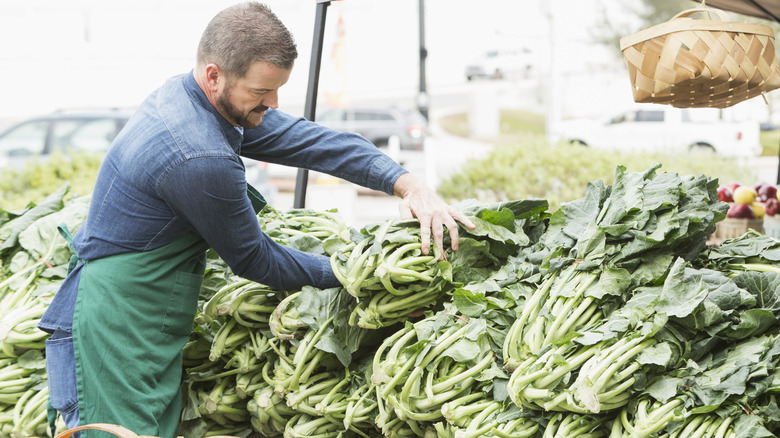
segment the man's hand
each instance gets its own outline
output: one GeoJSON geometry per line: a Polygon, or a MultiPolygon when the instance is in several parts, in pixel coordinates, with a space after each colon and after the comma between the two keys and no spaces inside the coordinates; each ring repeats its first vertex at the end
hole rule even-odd
{"type": "Polygon", "coordinates": [[[421,250],[426,256],[430,250],[431,233],[435,244],[441,253],[440,259],[444,257],[443,239],[444,227],[448,229],[451,240],[451,249],[458,250],[458,221],[471,230],[476,226],[462,213],[445,203],[433,190],[409,173],[405,173],[398,178],[394,186],[395,195],[403,198],[399,207],[401,219],[418,218],[420,225],[422,243],[421,250]]]}

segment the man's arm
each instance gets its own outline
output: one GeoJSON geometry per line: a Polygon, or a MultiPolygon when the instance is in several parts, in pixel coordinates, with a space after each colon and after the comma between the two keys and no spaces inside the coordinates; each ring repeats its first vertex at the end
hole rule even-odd
{"type": "Polygon", "coordinates": [[[328,257],[304,252],[278,244],[263,232],[246,193],[246,186],[239,162],[222,158],[203,157],[191,159],[172,167],[160,184],[160,194],[177,217],[195,232],[199,234],[231,268],[236,275],[282,290],[298,290],[304,285],[326,288],[338,286],[338,281],[332,271],[328,257]]]}
{"type": "Polygon", "coordinates": [[[447,204],[430,188],[407,171],[365,139],[357,134],[335,131],[299,117],[294,117],[277,110],[268,110],[261,126],[251,130],[246,130],[242,155],[259,160],[315,170],[341,178],[359,185],[399,196],[403,200],[399,208],[402,219],[417,218],[421,225],[422,249],[425,254],[429,252],[431,234],[437,247],[443,252],[443,229],[446,225],[450,235],[453,249],[458,249],[458,222],[471,229],[475,227],[467,217],[447,204]]]}
{"type": "Polygon", "coordinates": [[[354,133],[336,131],[302,118],[289,115],[277,110],[268,110],[261,125],[257,128],[244,130],[244,141],[241,148],[241,155],[252,159],[294,167],[308,169],[332,175],[358,185],[380,191],[392,195],[394,181],[406,170],[364,138],[354,133]]]}

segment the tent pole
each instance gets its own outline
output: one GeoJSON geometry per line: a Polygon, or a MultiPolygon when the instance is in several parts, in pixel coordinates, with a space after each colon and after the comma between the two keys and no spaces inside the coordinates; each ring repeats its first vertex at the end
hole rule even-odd
{"type": "MultiPolygon", "coordinates": [[[[331,2],[330,0],[317,0],[314,30],[313,41],[310,62],[308,85],[304,111],[304,116],[307,120],[314,121],[315,117],[317,96],[323,45],[327,8],[331,2]]],[[[305,208],[305,201],[308,182],[308,169],[298,169],[295,186],[293,208],[305,208]]]]}

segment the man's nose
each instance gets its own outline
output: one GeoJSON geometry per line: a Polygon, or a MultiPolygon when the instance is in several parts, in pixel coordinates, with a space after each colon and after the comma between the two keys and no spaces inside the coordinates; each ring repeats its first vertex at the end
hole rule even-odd
{"type": "Polygon", "coordinates": [[[278,92],[276,91],[271,91],[273,92],[269,92],[263,100],[262,103],[265,106],[272,109],[277,109],[278,107],[278,92]]]}

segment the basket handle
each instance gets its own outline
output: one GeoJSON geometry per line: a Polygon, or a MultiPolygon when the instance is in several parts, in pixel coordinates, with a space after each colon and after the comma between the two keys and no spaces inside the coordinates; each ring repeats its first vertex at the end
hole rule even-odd
{"type": "Polygon", "coordinates": [[[55,436],[55,438],[69,438],[75,433],[80,431],[89,429],[102,431],[110,433],[122,438],[139,438],[139,436],[124,427],[118,425],[103,423],[94,423],[92,424],[77,426],[69,429],[55,436]]]}
{"type": "Polygon", "coordinates": [[[698,7],[682,11],[673,17],[670,21],[682,18],[688,17],[693,14],[698,13],[705,13],[710,17],[710,13],[714,13],[719,17],[721,21],[728,21],[728,18],[724,12],[718,9],[711,8],[705,7],[698,7]]]}

